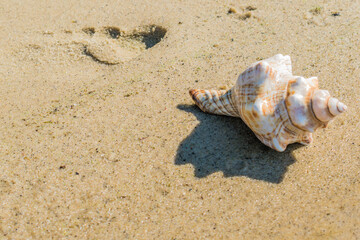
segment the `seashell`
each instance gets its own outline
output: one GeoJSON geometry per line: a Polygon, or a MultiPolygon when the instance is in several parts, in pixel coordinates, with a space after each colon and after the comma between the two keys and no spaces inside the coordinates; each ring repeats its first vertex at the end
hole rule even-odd
{"type": "Polygon", "coordinates": [[[292,75],[292,70],[290,57],[279,54],[270,58],[254,63],[239,76],[234,87],[228,91],[222,90],[202,90],[194,89],[190,90],[190,94],[198,107],[205,112],[236,117],[240,117],[255,134],[258,139],[266,145],[280,152],[284,151],[288,144],[298,142],[305,145],[309,144],[313,141],[312,134],[318,127],[326,127],[328,123],[336,116],[345,111],[347,107],[337,99],[330,96],[329,92],[325,90],[320,90],[318,86],[318,80],[316,77],[306,78],[292,75]]]}

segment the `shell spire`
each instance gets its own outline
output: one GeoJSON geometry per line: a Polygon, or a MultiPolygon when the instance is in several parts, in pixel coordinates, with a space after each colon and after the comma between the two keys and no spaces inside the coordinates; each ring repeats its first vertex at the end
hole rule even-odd
{"type": "Polygon", "coordinates": [[[347,109],[347,106],[341,102],[337,99],[330,96],[329,92],[325,90],[316,90],[314,93],[311,104],[312,104],[312,107],[315,117],[326,125],[326,124],[336,116],[343,112],[347,109]]]}
{"type": "Polygon", "coordinates": [[[292,75],[292,69],[290,57],[279,54],[270,58],[254,63],[243,72],[240,75],[234,87],[228,91],[206,90],[190,90],[190,94],[197,105],[203,111],[215,114],[226,115],[236,117],[240,117],[262,143],[276,150],[281,152],[285,150],[288,144],[298,142],[306,145],[312,142],[312,134],[318,127],[326,127],[328,123],[336,116],[345,111],[347,107],[337,99],[330,96],[329,92],[325,90],[320,90],[318,86],[318,80],[316,77],[306,78],[292,75]]]}

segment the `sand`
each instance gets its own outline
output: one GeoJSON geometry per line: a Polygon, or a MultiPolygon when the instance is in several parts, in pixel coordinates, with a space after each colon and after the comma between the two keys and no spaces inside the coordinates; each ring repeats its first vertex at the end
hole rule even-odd
{"type": "Polygon", "coordinates": [[[0,234],[2,239],[300,239],[360,239],[360,184],[359,180],[360,154],[360,67],[360,5],[359,1],[255,1],[153,0],[149,1],[49,1],[0,1],[0,168],[0,234]],[[278,53],[291,55],[294,75],[319,76],[320,86],[348,105],[348,111],[335,119],[327,128],[318,130],[311,146],[292,145],[282,154],[262,145],[240,119],[205,114],[195,107],[187,91],[192,88],[215,89],[231,87],[238,76],[248,65],[278,53]]]}

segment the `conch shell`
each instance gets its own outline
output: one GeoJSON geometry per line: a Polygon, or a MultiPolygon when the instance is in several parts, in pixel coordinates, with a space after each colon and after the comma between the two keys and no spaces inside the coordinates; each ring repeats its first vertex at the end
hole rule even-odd
{"type": "Polygon", "coordinates": [[[266,145],[280,152],[284,151],[288,144],[298,142],[305,145],[309,144],[313,141],[312,134],[318,127],[326,127],[329,121],[341,113],[345,111],[347,107],[337,99],[330,96],[329,91],[318,89],[318,79],[315,77],[308,78],[293,76],[290,57],[279,54],[270,58],[254,63],[239,76],[235,86],[228,91],[222,90],[202,90],[194,89],[190,90],[190,94],[198,107],[205,112],[236,117],[240,117],[255,134],[258,139],[266,145]]]}

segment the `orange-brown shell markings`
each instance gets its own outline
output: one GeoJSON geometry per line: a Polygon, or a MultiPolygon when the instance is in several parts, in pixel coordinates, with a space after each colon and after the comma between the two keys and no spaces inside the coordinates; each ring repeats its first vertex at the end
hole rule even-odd
{"type": "Polygon", "coordinates": [[[193,99],[196,104],[202,111],[220,115],[225,115],[229,116],[238,117],[239,116],[236,108],[234,108],[235,104],[233,103],[232,92],[231,90],[227,91],[223,90],[205,90],[193,89],[189,91],[189,93],[193,99]]]}
{"type": "MultiPolygon", "coordinates": [[[[268,146],[273,148],[279,151],[283,151],[286,147],[282,139],[289,138],[282,135],[287,134],[283,129],[290,123],[287,116],[281,118],[280,112],[280,108],[286,96],[287,84],[286,79],[279,78],[278,70],[274,68],[265,62],[260,62],[249,68],[243,73],[239,77],[234,90],[235,91],[234,95],[236,106],[238,107],[239,115],[261,141],[268,146]]],[[[292,136],[287,142],[295,139],[292,136]]]]}

